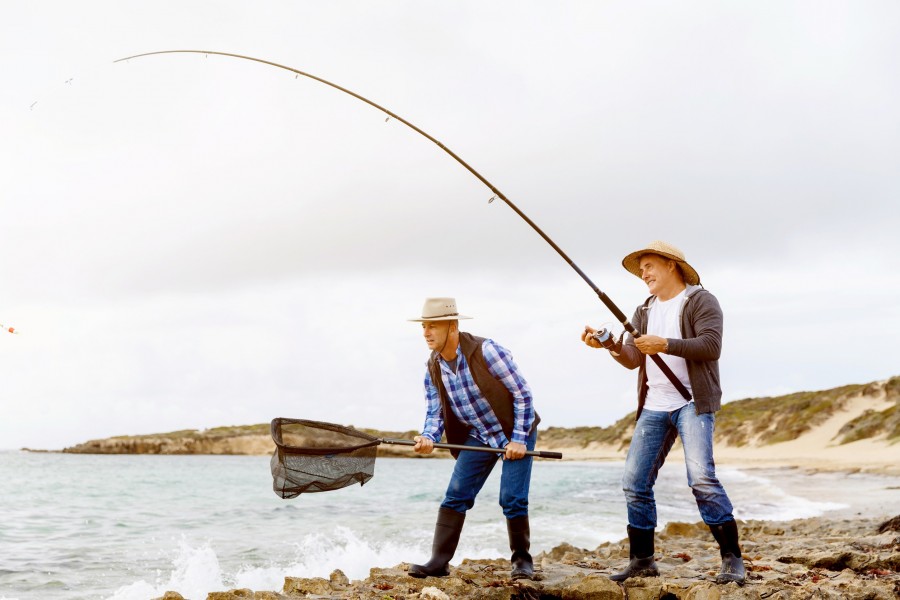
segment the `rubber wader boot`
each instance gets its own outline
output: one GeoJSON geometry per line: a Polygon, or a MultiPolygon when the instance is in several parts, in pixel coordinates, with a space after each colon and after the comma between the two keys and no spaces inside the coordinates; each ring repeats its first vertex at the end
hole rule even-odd
{"type": "Polygon", "coordinates": [[[735,582],[742,586],[745,581],[746,573],[738,541],[739,537],[736,521],[732,520],[719,525],[708,525],[720,548],[720,554],[722,558],[721,572],[716,577],[715,581],[719,584],[726,584],[730,582],[735,582]]]}
{"type": "Polygon", "coordinates": [[[525,579],[533,579],[534,572],[533,559],[529,552],[530,546],[530,532],[529,517],[525,515],[507,520],[507,525],[510,549],[512,553],[511,560],[511,576],[512,580],[525,579]]]}
{"type": "Polygon", "coordinates": [[[654,540],[655,529],[635,529],[629,525],[627,528],[630,545],[630,562],[622,572],[613,575],[608,578],[617,583],[633,577],[658,577],[659,573],[654,558],[655,549],[654,540]]]}
{"type": "Polygon", "coordinates": [[[408,571],[409,575],[418,578],[431,577],[444,577],[449,575],[449,563],[456,550],[466,515],[450,509],[440,508],[436,522],[431,559],[424,565],[411,565],[408,571]]]}

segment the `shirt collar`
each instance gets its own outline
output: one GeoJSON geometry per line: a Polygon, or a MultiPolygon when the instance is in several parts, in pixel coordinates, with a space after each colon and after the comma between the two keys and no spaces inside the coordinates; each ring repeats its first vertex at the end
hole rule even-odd
{"type": "Polygon", "coordinates": [[[464,355],[461,352],[461,345],[457,345],[456,354],[457,362],[457,366],[456,373],[454,373],[447,363],[439,353],[437,359],[440,366],[441,370],[449,373],[459,375],[460,369],[465,363],[464,355]]]}

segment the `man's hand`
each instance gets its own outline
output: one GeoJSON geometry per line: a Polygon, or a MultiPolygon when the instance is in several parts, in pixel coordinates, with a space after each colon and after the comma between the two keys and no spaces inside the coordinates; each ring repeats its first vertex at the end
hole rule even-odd
{"type": "Polygon", "coordinates": [[[668,348],[668,343],[666,339],[658,336],[648,335],[644,335],[634,340],[636,347],[644,354],[649,355],[653,355],[666,352],[668,348]]]}
{"type": "Polygon", "coordinates": [[[414,447],[414,452],[421,454],[429,454],[433,452],[434,446],[434,442],[429,438],[422,436],[415,436],[414,440],[416,443],[414,447]]]}
{"type": "Polygon", "coordinates": [[[519,443],[511,442],[506,446],[504,458],[508,460],[516,460],[525,457],[526,447],[525,445],[519,443]]]}
{"type": "Polygon", "coordinates": [[[592,337],[597,330],[587,325],[581,335],[581,338],[584,343],[590,347],[595,348],[600,348],[602,347],[598,341],[592,337]]]}

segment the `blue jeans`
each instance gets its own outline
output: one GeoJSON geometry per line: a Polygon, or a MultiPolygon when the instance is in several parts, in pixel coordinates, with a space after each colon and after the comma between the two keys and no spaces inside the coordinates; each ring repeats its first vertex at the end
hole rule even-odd
{"type": "Polygon", "coordinates": [[[692,489],[703,521],[708,525],[718,525],[733,519],[731,503],[723,487],[716,476],[713,455],[713,436],[715,421],[714,413],[697,414],[693,402],[680,409],[670,412],[643,410],[636,425],[627,456],[623,484],[627,505],[628,521],[632,527],[642,529],[656,529],[657,517],[653,488],[658,474],[677,436],[681,438],[685,455],[688,484],[692,489]]]}
{"type": "MultiPolygon", "coordinates": [[[[441,507],[464,513],[473,507],[477,495],[486,481],[501,454],[476,451],[461,451],[456,461],[453,473],[441,507]]],[[[528,498],[533,457],[527,456],[517,460],[503,460],[500,486],[499,501],[505,516],[509,519],[528,515],[528,498]]],[[[529,451],[534,449],[537,437],[537,431],[534,427],[526,440],[526,447],[529,451]]],[[[470,436],[463,445],[485,447],[486,445],[470,436]]]]}

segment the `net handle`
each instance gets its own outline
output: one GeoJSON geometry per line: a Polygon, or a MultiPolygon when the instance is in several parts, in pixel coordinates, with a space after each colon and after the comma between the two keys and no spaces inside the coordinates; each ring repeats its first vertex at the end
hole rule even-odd
{"type": "MultiPolygon", "coordinates": [[[[434,443],[434,448],[465,451],[475,451],[499,453],[505,453],[505,449],[501,449],[489,447],[471,446],[443,443],[434,443]]],[[[559,452],[539,451],[527,451],[524,453],[528,456],[553,459],[562,459],[563,455],[559,452]]],[[[416,442],[411,440],[394,438],[381,438],[380,441],[386,444],[394,445],[415,446],[416,442]]]]}

